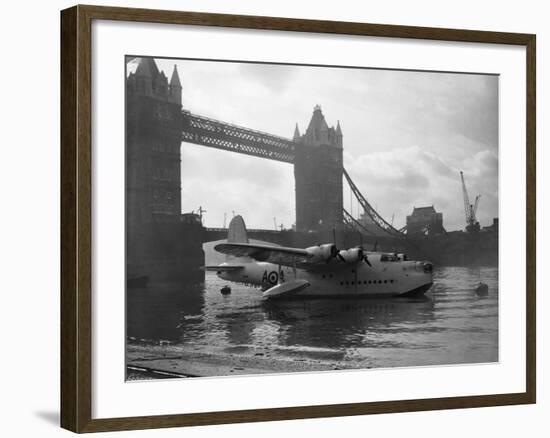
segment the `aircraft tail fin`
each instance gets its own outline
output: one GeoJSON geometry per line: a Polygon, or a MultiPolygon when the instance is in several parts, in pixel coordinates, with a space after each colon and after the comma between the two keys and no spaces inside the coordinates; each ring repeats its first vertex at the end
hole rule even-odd
{"type": "MultiPolygon", "coordinates": [[[[235,215],[231,220],[229,224],[227,240],[228,243],[249,243],[246,227],[244,220],[241,215],[235,215]]],[[[239,258],[229,255],[226,255],[226,261],[231,263],[238,262],[244,263],[250,261],[247,257],[239,258]]]]}
{"type": "Polygon", "coordinates": [[[228,243],[249,243],[246,227],[244,219],[239,215],[233,217],[229,224],[227,240],[228,243]]]}

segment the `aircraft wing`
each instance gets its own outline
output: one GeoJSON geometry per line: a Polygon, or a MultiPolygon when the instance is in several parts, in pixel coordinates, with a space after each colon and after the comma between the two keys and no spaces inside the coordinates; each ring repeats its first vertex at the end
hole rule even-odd
{"type": "Polygon", "coordinates": [[[220,253],[238,257],[249,257],[259,262],[266,262],[284,266],[305,268],[312,265],[311,260],[314,257],[304,249],[265,245],[256,244],[234,243],[223,243],[215,246],[214,249],[220,253]]]}
{"type": "Polygon", "coordinates": [[[239,265],[227,265],[221,264],[223,265],[208,265],[201,268],[206,271],[223,272],[230,272],[240,270],[244,268],[243,266],[239,265]]]}

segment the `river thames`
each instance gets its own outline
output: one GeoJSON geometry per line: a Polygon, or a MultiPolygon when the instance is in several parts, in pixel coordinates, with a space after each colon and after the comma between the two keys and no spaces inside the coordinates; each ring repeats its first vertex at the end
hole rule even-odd
{"type": "Polygon", "coordinates": [[[398,367],[498,362],[498,268],[445,267],[434,270],[434,285],[423,298],[301,300],[297,301],[263,301],[260,290],[231,283],[231,295],[222,295],[219,290],[228,283],[218,279],[214,273],[207,272],[204,284],[186,288],[167,284],[151,285],[144,288],[129,289],[127,297],[127,376],[129,380],[167,377],[200,376],[398,367]],[[474,290],[481,280],[489,286],[488,296],[478,296],[474,290]]]}

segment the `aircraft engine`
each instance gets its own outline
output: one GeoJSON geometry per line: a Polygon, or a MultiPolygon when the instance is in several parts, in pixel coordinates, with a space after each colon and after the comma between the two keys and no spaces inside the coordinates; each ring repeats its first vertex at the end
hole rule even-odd
{"type": "Polygon", "coordinates": [[[337,247],[333,244],[325,244],[323,245],[310,247],[306,248],[306,251],[313,256],[313,262],[321,262],[323,261],[328,262],[332,258],[336,257],[338,253],[337,247]]]}
{"type": "Polygon", "coordinates": [[[353,249],[343,250],[339,251],[337,256],[340,261],[348,263],[355,263],[363,260],[364,255],[363,250],[362,248],[351,248],[353,249]]]}

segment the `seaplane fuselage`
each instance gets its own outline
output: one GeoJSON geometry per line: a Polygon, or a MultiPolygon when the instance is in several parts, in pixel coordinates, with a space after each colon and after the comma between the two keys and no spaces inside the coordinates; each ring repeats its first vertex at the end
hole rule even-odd
{"type": "Polygon", "coordinates": [[[407,261],[402,255],[388,254],[376,252],[367,252],[367,261],[363,261],[347,266],[339,266],[335,269],[327,269],[322,266],[312,269],[305,269],[289,267],[266,262],[258,262],[254,261],[242,263],[240,269],[224,269],[225,263],[220,265],[220,270],[216,271],[218,277],[227,281],[245,284],[267,290],[281,284],[302,281],[305,286],[294,292],[292,297],[358,297],[365,296],[380,297],[422,295],[430,288],[433,283],[432,263],[421,261],[407,261]]]}

